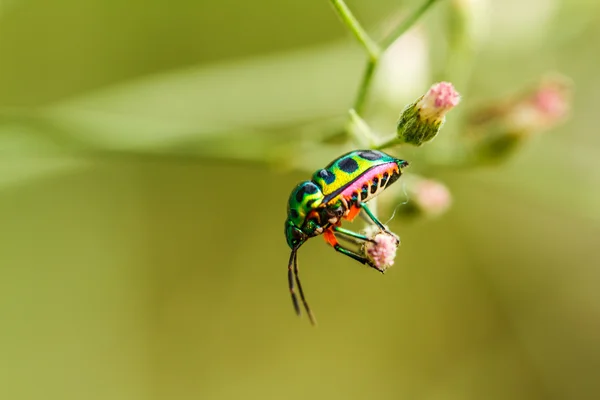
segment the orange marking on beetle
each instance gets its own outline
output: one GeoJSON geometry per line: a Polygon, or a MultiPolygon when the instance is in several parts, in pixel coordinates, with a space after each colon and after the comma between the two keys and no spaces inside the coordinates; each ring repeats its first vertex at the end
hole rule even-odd
{"type": "Polygon", "coordinates": [[[349,221],[352,222],[360,212],[361,208],[356,206],[352,206],[349,212],[344,218],[349,221]]]}
{"type": "Polygon", "coordinates": [[[335,236],[332,228],[330,228],[324,231],[323,236],[326,242],[330,244],[333,248],[334,247],[339,244],[335,236]]]}

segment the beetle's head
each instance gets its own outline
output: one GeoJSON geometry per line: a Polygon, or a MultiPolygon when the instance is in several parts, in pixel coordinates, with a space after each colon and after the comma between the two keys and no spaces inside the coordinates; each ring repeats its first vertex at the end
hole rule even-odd
{"type": "Polygon", "coordinates": [[[288,218],[285,223],[285,234],[288,245],[292,250],[296,250],[310,237],[306,234],[291,221],[288,218]]]}

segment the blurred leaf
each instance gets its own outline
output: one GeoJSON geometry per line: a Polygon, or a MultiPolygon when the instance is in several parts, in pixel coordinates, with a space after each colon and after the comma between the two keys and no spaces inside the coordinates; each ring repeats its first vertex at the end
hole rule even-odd
{"type": "Polygon", "coordinates": [[[87,95],[74,98],[39,110],[41,115],[65,127],[81,140],[106,148],[148,149],[181,142],[195,136],[217,134],[228,131],[241,131],[309,121],[317,118],[343,114],[351,100],[364,57],[356,46],[340,45],[330,45],[252,59],[241,60],[168,73],[112,87],[87,95]]]}

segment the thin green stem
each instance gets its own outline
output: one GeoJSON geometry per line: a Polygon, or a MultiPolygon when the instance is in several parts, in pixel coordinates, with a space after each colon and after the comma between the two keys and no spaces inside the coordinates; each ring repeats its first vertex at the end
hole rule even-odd
{"type": "Polygon", "coordinates": [[[365,31],[343,0],[330,0],[333,6],[343,21],[369,54],[370,60],[375,61],[380,57],[381,50],[378,46],[365,31]]]}
{"type": "Polygon", "coordinates": [[[349,109],[350,119],[348,125],[347,130],[354,138],[357,144],[358,144],[362,147],[372,147],[375,143],[375,138],[371,131],[370,127],[368,125],[358,114],[354,109],[349,109]]]}
{"type": "Polygon", "coordinates": [[[384,142],[379,143],[374,146],[374,149],[379,150],[381,150],[400,144],[400,143],[397,136],[395,134],[394,136],[390,138],[383,141],[384,142]]]}
{"type": "Polygon", "coordinates": [[[439,0],[426,0],[419,8],[392,31],[393,32],[381,41],[381,47],[385,50],[392,44],[402,35],[412,27],[423,15],[429,8],[435,4],[439,0]]]}
{"type": "Polygon", "coordinates": [[[366,101],[368,90],[370,88],[372,79],[377,65],[377,60],[370,59],[367,63],[358,92],[353,108],[359,114],[363,112],[366,101]]]}

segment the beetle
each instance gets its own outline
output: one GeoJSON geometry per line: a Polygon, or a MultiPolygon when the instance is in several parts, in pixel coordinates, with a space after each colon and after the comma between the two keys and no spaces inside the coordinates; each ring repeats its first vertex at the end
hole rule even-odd
{"type": "Polygon", "coordinates": [[[299,248],[310,238],[321,235],[338,252],[381,272],[369,259],[339,244],[336,238],[336,233],[345,239],[371,241],[366,236],[341,228],[342,220],[352,221],[362,211],[381,230],[392,235],[370,210],[366,203],[398,180],[409,163],[377,150],[355,150],[342,155],[323,168],[315,172],[310,180],[299,183],[291,192],[287,207],[287,218],[285,222],[285,235],[291,253],[288,264],[288,284],[296,314],[301,315],[295,288],[295,284],[311,323],[315,324],[315,320],[305,298],[298,273],[297,253],[299,248]]]}

